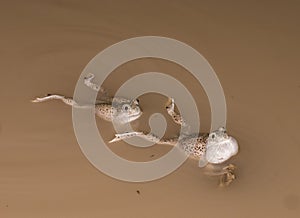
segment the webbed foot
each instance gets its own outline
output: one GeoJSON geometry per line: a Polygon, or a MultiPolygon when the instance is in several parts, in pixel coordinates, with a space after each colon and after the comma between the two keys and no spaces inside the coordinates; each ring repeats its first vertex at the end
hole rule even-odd
{"type": "Polygon", "coordinates": [[[95,75],[91,73],[88,74],[88,75],[84,77],[84,84],[92,89],[96,91],[102,91],[100,92],[105,93],[105,90],[100,86],[92,82],[93,78],[94,80],[95,75]]]}
{"type": "Polygon", "coordinates": [[[235,168],[236,170],[236,166],[232,164],[229,164],[229,165],[223,168],[223,172],[224,170],[222,177],[221,175],[219,186],[221,187],[225,187],[230,185],[236,178],[235,174],[234,173],[235,168]]]}
{"type": "Polygon", "coordinates": [[[187,124],[184,119],[181,115],[176,113],[175,110],[175,103],[174,98],[169,98],[167,103],[166,106],[167,113],[171,116],[173,121],[178,124],[182,126],[187,126],[187,124]]]}

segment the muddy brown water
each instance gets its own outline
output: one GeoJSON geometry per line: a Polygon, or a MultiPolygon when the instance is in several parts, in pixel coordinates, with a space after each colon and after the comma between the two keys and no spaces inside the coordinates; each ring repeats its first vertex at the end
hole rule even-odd
{"type": "MultiPolygon", "coordinates": [[[[0,59],[1,76],[0,83],[0,217],[188,217],[300,217],[300,164],[299,113],[300,109],[299,38],[299,4],[295,1],[262,1],[258,2],[244,1],[175,1],[171,2],[149,1],[117,1],[113,3],[106,1],[2,1],[0,11],[1,44],[0,59]],[[170,37],[187,43],[204,55],[216,71],[226,95],[228,114],[227,124],[228,132],[238,139],[241,153],[230,161],[237,165],[237,180],[227,189],[217,189],[218,179],[206,176],[194,160],[189,160],[173,173],[159,180],[145,183],[129,183],[116,180],[104,175],[91,165],[81,152],[73,131],[71,108],[56,101],[38,104],[29,103],[31,98],[49,93],[57,93],[71,96],[82,70],[92,57],[105,48],[124,39],[144,35],[154,35],[170,37]]],[[[194,95],[201,114],[201,128],[204,132],[210,128],[210,110],[206,95],[191,75],[175,64],[160,60],[147,59],[129,62],[115,70],[103,85],[113,94],[122,83],[131,77],[140,73],[150,71],[164,72],[180,80],[194,95]]],[[[171,136],[178,133],[178,126],[172,123],[164,111],[165,96],[150,94],[140,96],[141,105],[145,111],[142,118],[133,123],[134,128],[149,130],[148,117],[155,112],[163,112],[168,123],[166,135],[171,136]]],[[[111,145],[111,149],[117,154],[125,158],[138,161],[148,161],[160,157],[171,149],[167,146],[153,146],[149,148],[136,148],[122,142],[111,145]]],[[[98,120],[99,130],[105,139],[110,140],[114,133],[111,123],[98,120]]]]}

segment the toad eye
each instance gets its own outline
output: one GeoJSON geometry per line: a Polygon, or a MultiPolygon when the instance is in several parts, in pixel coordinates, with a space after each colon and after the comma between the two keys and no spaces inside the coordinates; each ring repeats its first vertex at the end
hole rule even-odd
{"type": "Polygon", "coordinates": [[[139,99],[135,99],[131,102],[131,106],[132,104],[138,106],[139,104],[139,99]]]}
{"type": "Polygon", "coordinates": [[[129,109],[129,105],[128,104],[124,104],[122,107],[123,111],[128,111],[129,109]]]}
{"type": "Polygon", "coordinates": [[[216,133],[211,133],[211,138],[214,139],[216,138],[216,133]]]}

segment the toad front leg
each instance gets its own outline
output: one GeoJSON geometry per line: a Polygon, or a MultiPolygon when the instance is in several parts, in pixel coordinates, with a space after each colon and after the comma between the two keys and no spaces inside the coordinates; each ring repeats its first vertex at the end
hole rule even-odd
{"type": "Polygon", "coordinates": [[[166,106],[167,113],[169,114],[174,122],[182,126],[187,126],[187,124],[183,117],[175,112],[175,105],[174,100],[173,98],[169,98],[168,102],[166,106]]]}
{"type": "Polygon", "coordinates": [[[221,187],[225,187],[230,185],[236,178],[234,171],[236,168],[236,166],[232,164],[228,164],[228,165],[222,168],[219,167],[221,166],[215,165],[207,165],[205,169],[205,174],[211,176],[220,176],[219,185],[221,187]]]}
{"type": "Polygon", "coordinates": [[[84,77],[84,84],[88,87],[96,91],[99,91],[103,93],[106,93],[105,89],[102,87],[92,82],[92,81],[95,77],[95,75],[91,73],[88,74],[88,75],[84,77]]]}
{"type": "Polygon", "coordinates": [[[234,173],[235,168],[236,170],[236,166],[232,164],[229,164],[229,165],[223,168],[223,173],[220,179],[220,181],[219,186],[222,187],[229,186],[236,178],[235,174],[234,173]]]}

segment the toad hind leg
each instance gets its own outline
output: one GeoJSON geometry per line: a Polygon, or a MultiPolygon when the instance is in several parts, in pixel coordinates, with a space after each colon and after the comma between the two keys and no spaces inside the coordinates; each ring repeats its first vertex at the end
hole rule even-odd
{"type": "Polygon", "coordinates": [[[177,144],[178,140],[178,138],[165,139],[161,139],[155,135],[151,133],[147,134],[145,134],[142,132],[126,132],[128,133],[115,134],[115,138],[108,142],[110,143],[126,139],[136,136],[143,138],[148,141],[153,142],[157,144],[166,144],[175,146],[177,144]]]}
{"type": "Polygon", "coordinates": [[[127,132],[125,133],[115,134],[115,138],[108,142],[110,143],[126,139],[131,138],[135,136],[145,135],[144,134],[143,132],[127,132]]]}
{"type": "Polygon", "coordinates": [[[35,103],[40,102],[42,102],[55,99],[63,101],[65,104],[76,107],[85,108],[90,108],[93,106],[87,106],[89,105],[83,106],[79,105],[78,103],[71,98],[67,98],[67,97],[61,95],[49,94],[47,96],[39,98],[39,97],[31,101],[35,103]]]}

